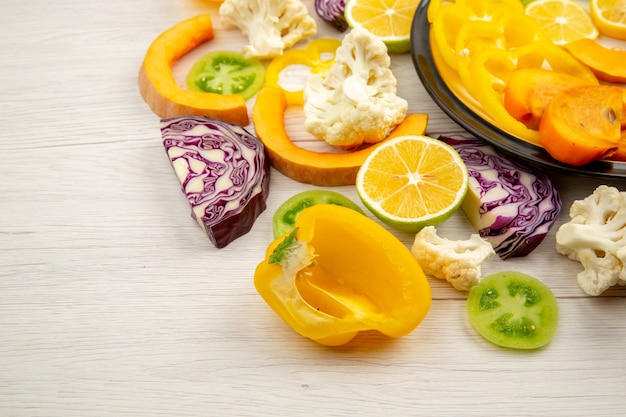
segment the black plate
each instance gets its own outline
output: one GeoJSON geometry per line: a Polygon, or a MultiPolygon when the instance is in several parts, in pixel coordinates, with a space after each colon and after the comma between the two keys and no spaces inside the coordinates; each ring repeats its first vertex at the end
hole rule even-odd
{"type": "Polygon", "coordinates": [[[477,137],[481,138],[506,153],[527,162],[560,172],[603,178],[626,178],[626,163],[597,161],[581,167],[577,167],[561,163],[553,158],[542,148],[529,143],[514,136],[498,128],[482,118],[465,105],[447,86],[439,74],[430,49],[430,28],[427,18],[427,10],[431,0],[422,0],[418,7],[412,23],[411,36],[411,50],[414,66],[423,85],[428,93],[436,103],[446,114],[467,131],[477,137]]]}

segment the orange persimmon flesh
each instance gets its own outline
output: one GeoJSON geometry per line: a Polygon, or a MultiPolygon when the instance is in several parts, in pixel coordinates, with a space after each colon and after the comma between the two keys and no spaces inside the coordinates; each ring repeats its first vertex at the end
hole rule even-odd
{"type": "Polygon", "coordinates": [[[582,39],[577,41],[571,42],[565,45],[566,50],[592,70],[598,79],[613,83],[626,83],[626,50],[617,48],[609,48],[602,45],[595,40],[587,39],[582,39]]]}
{"type": "Polygon", "coordinates": [[[543,113],[548,104],[557,93],[567,88],[579,85],[589,85],[598,84],[588,80],[565,73],[533,67],[515,69],[511,74],[507,82],[504,95],[504,106],[515,119],[525,124],[528,128],[537,130],[543,113]]]}
{"type": "Polygon", "coordinates": [[[551,156],[560,161],[575,166],[580,166],[605,157],[609,156],[616,151],[621,133],[621,120],[623,109],[623,93],[620,87],[604,85],[585,86],[567,88],[554,96],[548,105],[541,119],[539,130],[541,144],[551,156]]]}
{"type": "Polygon", "coordinates": [[[158,36],[149,47],[139,72],[138,82],[140,93],[153,112],[161,118],[169,118],[190,115],[205,116],[219,119],[232,123],[244,126],[250,123],[245,99],[240,94],[222,95],[213,93],[197,92],[181,88],[177,83],[172,72],[172,67],[181,57],[201,44],[214,38],[214,33],[210,14],[201,14],[178,23],[158,36]]]}
{"type": "Polygon", "coordinates": [[[616,151],[612,154],[610,159],[612,160],[626,162],[626,130],[622,130],[620,139],[618,143],[618,147],[616,151]]]}
{"type": "Polygon", "coordinates": [[[622,131],[626,130],[626,88],[622,88],[622,110],[621,123],[621,127],[622,131]]]}
{"type": "Polygon", "coordinates": [[[257,137],[263,142],[271,164],[275,168],[284,175],[299,182],[322,186],[355,185],[357,171],[369,154],[381,144],[394,137],[407,134],[418,135],[424,134],[429,116],[425,114],[408,114],[404,120],[382,141],[365,148],[350,152],[341,153],[325,152],[318,152],[302,148],[293,143],[286,131],[284,121],[285,111],[288,105],[284,90],[277,86],[265,85],[258,94],[253,109],[253,120],[257,137]]]}

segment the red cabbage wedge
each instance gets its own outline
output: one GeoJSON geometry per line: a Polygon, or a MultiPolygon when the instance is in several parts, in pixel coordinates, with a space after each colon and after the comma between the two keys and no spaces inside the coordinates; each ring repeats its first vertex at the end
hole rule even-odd
{"type": "Polygon", "coordinates": [[[336,29],[342,32],[346,31],[349,28],[344,16],[345,4],[345,0],[315,0],[314,5],[316,12],[319,17],[336,29]]]}
{"type": "Polygon", "coordinates": [[[206,233],[216,247],[222,248],[250,231],[256,219],[266,208],[266,202],[269,192],[269,161],[265,156],[263,144],[243,127],[219,120],[197,116],[187,116],[161,120],[161,131],[164,145],[172,166],[192,209],[192,216],[206,233]]]}
{"type": "Polygon", "coordinates": [[[468,169],[470,177],[470,186],[466,197],[461,207],[480,236],[490,242],[501,259],[528,255],[541,243],[555,222],[561,210],[562,202],[559,193],[550,179],[545,173],[531,167],[511,160],[480,139],[461,135],[441,136],[440,139],[454,147],[463,159],[468,169]]]}

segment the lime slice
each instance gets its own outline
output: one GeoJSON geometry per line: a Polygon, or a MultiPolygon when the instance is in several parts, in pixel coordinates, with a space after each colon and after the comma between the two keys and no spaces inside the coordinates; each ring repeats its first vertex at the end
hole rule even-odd
{"type": "Polygon", "coordinates": [[[357,173],[356,190],[364,205],[379,219],[395,229],[412,232],[418,231],[425,226],[436,225],[448,219],[460,206],[468,189],[469,179],[468,170],[460,156],[452,146],[431,137],[407,135],[398,137],[384,143],[369,155],[357,173]]]}
{"type": "Polygon", "coordinates": [[[381,39],[386,44],[389,53],[402,53],[410,51],[410,34],[413,17],[420,0],[347,0],[345,6],[344,14],[347,22],[351,28],[362,27],[381,39]]]}
{"type": "Polygon", "coordinates": [[[579,2],[572,0],[534,0],[527,5],[524,12],[535,19],[544,33],[557,45],[563,45],[583,38],[596,39],[599,34],[598,30],[594,24],[589,13],[579,2]]]}

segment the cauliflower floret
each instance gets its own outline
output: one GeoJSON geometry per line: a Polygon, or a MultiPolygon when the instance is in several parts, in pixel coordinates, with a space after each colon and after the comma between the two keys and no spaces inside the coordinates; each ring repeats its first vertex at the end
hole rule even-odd
{"type": "Polygon", "coordinates": [[[435,227],[427,226],[422,229],[416,235],[411,251],[426,274],[448,281],[459,291],[468,291],[474,286],[478,284],[481,278],[481,265],[490,257],[495,254],[492,245],[477,234],[472,234],[468,240],[451,240],[438,236],[435,227]]]}
{"type": "Polygon", "coordinates": [[[317,33],[316,21],[308,14],[306,6],[299,0],[224,0],[219,9],[221,24],[227,27],[237,26],[248,37],[250,44],[243,48],[242,52],[247,58],[255,57],[261,59],[270,58],[281,55],[285,49],[290,47],[300,40],[313,35],[317,33]]]}
{"type": "Polygon", "coordinates": [[[594,296],[599,295],[609,288],[615,285],[626,285],[626,192],[620,192],[617,188],[604,185],[600,185],[591,195],[582,200],[574,201],[569,212],[571,220],[560,227],[556,234],[556,248],[558,252],[582,264],[584,270],[577,275],[578,283],[585,293],[594,296]]]}
{"type": "Polygon", "coordinates": [[[406,115],[408,102],[396,95],[397,81],[389,67],[390,61],[386,46],[379,38],[362,28],[354,28],[344,38],[335,55],[335,61],[326,75],[310,74],[307,78],[304,90],[304,127],[309,133],[330,144],[343,149],[349,149],[357,147],[364,143],[377,143],[386,137],[390,129],[400,123],[406,115]]]}

